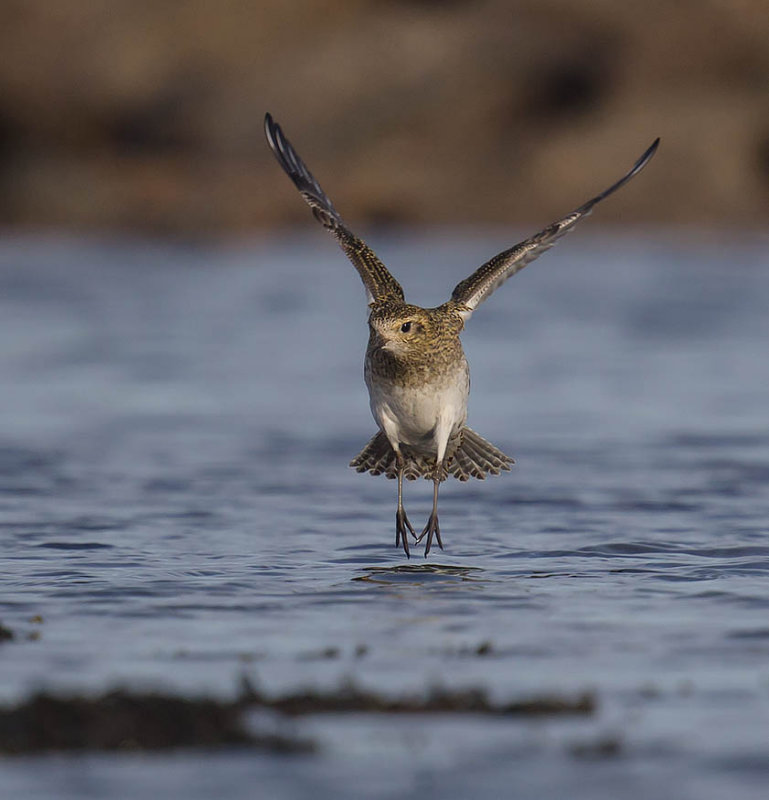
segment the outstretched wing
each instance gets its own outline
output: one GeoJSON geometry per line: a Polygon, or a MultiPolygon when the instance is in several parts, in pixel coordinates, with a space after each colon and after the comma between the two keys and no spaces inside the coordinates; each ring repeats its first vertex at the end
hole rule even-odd
{"type": "Polygon", "coordinates": [[[553,246],[558,239],[573,229],[579,221],[591,213],[594,206],[627,183],[645,167],[656,151],[660,140],[657,138],[638,160],[629,172],[617,182],[569,214],[528,239],[497,255],[456,286],[452,294],[452,300],[461,306],[460,312],[466,320],[476,307],[509,278],[553,246]]]}
{"type": "Polygon", "coordinates": [[[325,228],[333,233],[342,248],[359,273],[365,286],[369,303],[388,296],[404,301],[403,290],[384,265],[367,245],[347,228],[334,206],[287,139],[279,126],[268,112],[265,116],[265,132],[268,143],[278,162],[296,186],[312,210],[315,217],[325,228]]]}

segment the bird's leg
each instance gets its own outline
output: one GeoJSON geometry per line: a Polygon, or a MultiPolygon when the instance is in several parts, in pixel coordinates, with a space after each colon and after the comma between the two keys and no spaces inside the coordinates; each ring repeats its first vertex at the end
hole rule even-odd
{"type": "Polygon", "coordinates": [[[434,535],[440,548],[443,549],[441,537],[437,510],[438,498],[438,492],[442,470],[442,462],[439,462],[434,476],[433,507],[427,523],[417,540],[418,543],[427,534],[427,541],[425,551],[425,558],[429,553],[431,548],[433,536],[434,535]]]}
{"type": "Polygon", "coordinates": [[[396,548],[400,543],[402,537],[403,548],[406,555],[410,557],[408,538],[407,534],[409,531],[416,540],[416,535],[414,530],[406,515],[403,503],[403,476],[405,465],[402,455],[396,453],[397,470],[398,492],[396,519],[396,548]]]}

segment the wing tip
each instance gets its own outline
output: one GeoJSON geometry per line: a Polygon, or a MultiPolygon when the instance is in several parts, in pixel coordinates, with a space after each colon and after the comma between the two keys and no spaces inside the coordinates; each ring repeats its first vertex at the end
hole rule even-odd
{"type": "Polygon", "coordinates": [[[308,192],[317,201],[333,210],[333,207],[314,177],[310,172],[285,135],[281,127],[274,119],[270,113],[266,111],[264,121],[264,130],[268,145],[279,164],[301,192],[308,192]]]}
{"type": "Polygon", "coordinates": [[[264,130],[267,141],[273,151],[277,145],[276,138],[276,133],[280,131],[280,127],[274,120],[270,112],[266,112],[264,118],[264,130]]]}
{"type": "Polygon", "coordinates": [[[660,144],[661,138],[657,137],[652,143],[644,152],[636,162],[633,167],[626,176],[628,180],[642,170],[655,154],[660,144]]]}
{"type": "Polygon", "coordinates": [[[573,213],[581,216],[589,214],[593,207],[627,184],[632,179],[642,170],[643,170],[655,154],[661,141],[661,137],[657,137],[638,159],[627,173],[617,181],[602,192],[588,201],[577,209],[573,213]]]}

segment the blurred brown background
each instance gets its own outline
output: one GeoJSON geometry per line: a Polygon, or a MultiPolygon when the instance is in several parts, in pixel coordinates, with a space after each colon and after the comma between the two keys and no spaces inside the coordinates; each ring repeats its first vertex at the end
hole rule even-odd
{"type": "Polygon", "coordinates": [[[543,0],[397,0],[220,0],[200,3],[165,0],[3,0],[0,18],[0,225],[143,231],[162,234],[243,232],[306,220],[308,212],[266,149],[261,126],[265,109],[274,114],[348,220],[362,224],[543,223],[575,206],[621,174],[657,135],[663,139],[658,156],[640,180],[600,211],[603,222],[763,227],[769,208],[769,4],[764,0],[646,0],[642,2],[543,0]]]}

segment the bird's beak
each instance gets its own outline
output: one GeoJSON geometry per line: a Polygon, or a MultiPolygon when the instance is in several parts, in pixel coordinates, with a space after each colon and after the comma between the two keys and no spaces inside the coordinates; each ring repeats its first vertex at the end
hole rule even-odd
{"type": "Polygon", "coordinates": [[[379,350],[377,349],[382,349],[387,345],[387,341],[377,330],[372,330],[372,349],[379,350]]]}

